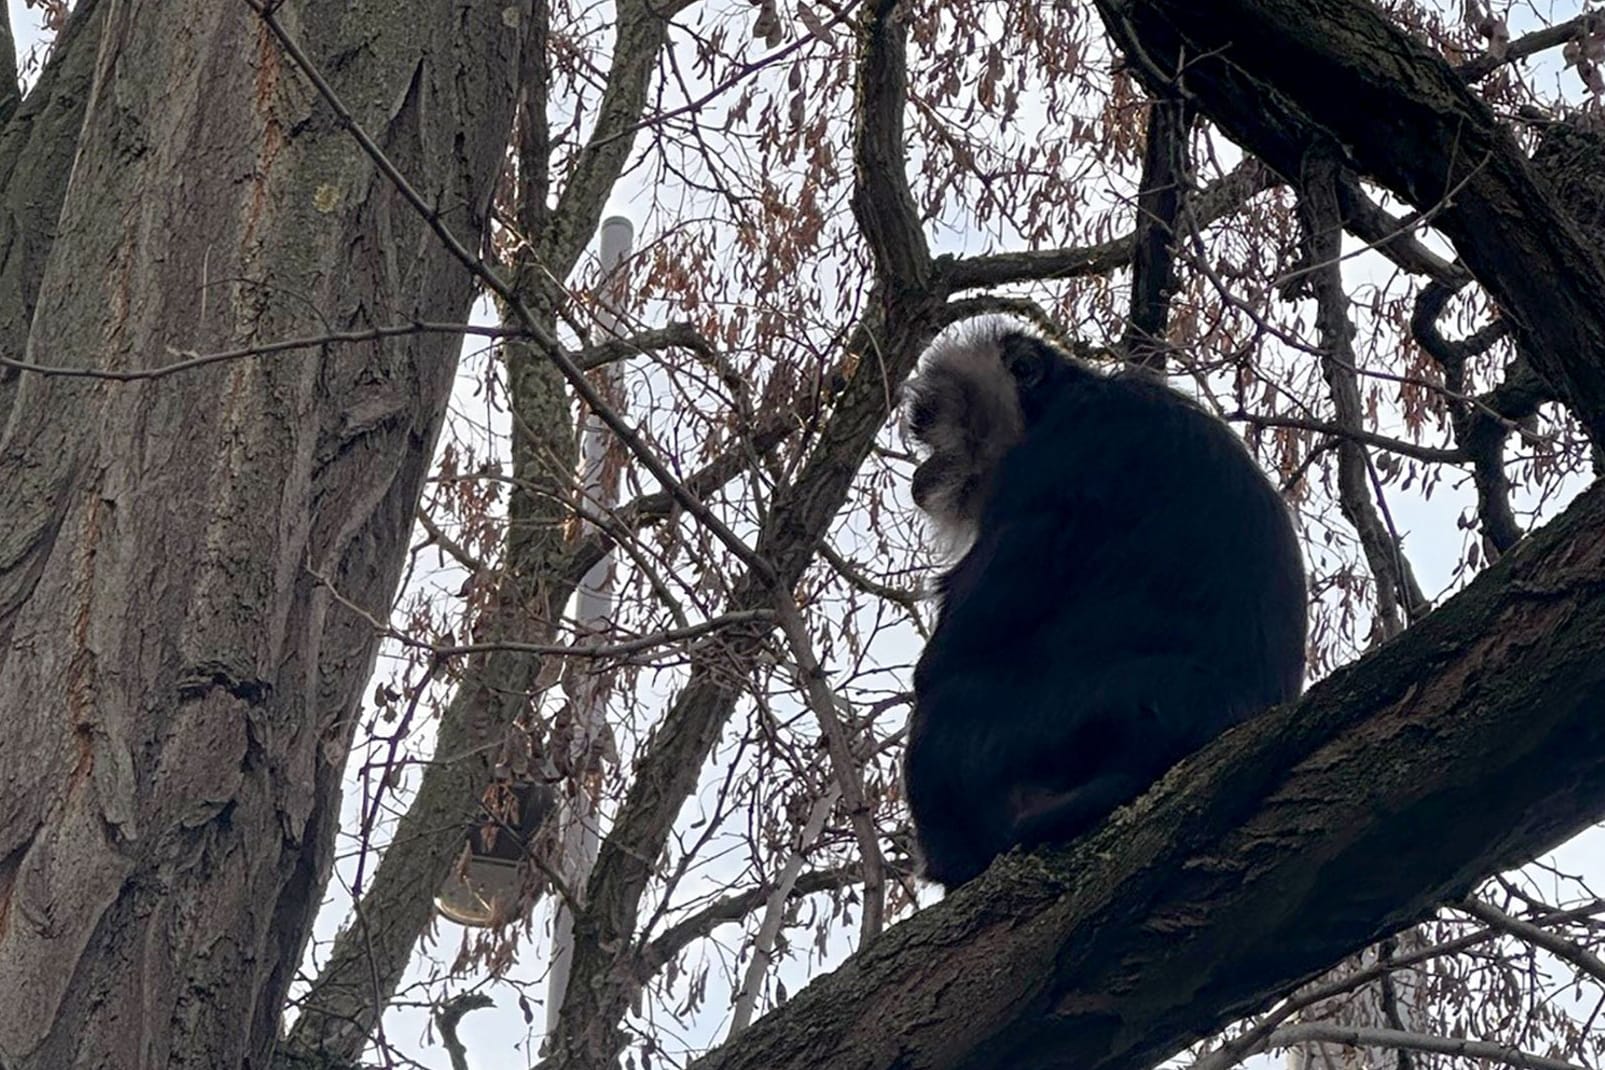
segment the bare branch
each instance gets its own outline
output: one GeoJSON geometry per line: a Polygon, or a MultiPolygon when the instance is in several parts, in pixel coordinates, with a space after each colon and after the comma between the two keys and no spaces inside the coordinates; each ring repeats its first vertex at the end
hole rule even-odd
{"type": "Polygon", "coordinates": [[[586,371],[645,353],[678,347],[706,353],[712,351],[712,345],[690,323],[676,322],[663,327],[641,331],[626,338],[611,339],[581,350],[573,356],[574,365],[586,371]]]}
{"type": "Polygon", "coordinates": [[[802,829],[798,830],[796,842],[765,902],[764,916],[754,940],[752,957],[737,995],[728,1036],[734,1036],[750,1023],[761,987],[769,966],[774,946],[784,919],[786,905],[795,888],[807,850],[819,836],[829,815],[842,793],[840,785],[834,785],[815,800],[802,829]]]}
{"type": "Polygon", "coordinates": [[[152,368],[119,370],[82,366],[58,366],[33,364],[0,356],[0,366],[39,375],[127,382],[154,380],[224,362],[302,350],[321,349],[330,345],[370,342],[389,338],[435,333],[501,338],[523,336],[520,329],[452,323],[434,323],[415,321],[360,330],[326,332],[318,335],[249,345],[230,350],[202,354],[184,350],[168,350],[172,355],[181,358],[173,363],[152,368]]]}
{"type": "Polygon", "coordinates": [[[437,545],[471,573],[482,573],[487,571],[485,564],[442,530],[433,520],[425,509],[419,508],[415,513],[415,518],[428,535],[430,544],[437,545]]]}
{"type": "MultiPolygon", "coordinates": [[[[957,259],[948,267],[947,276],[954,290],[1002,285],[1013,282],[1101,275],[1131,263],[1136,252],[1138,236],[1134,233],[1091,246],[1063,249],[998,253],[957,259]]],[[[1202,227],[1242,208],[1252,197],[1280,183],[1276,175],[1253,158],[1245,160],[1225,176],[1188,198],[1190,215],[1202,227]]]]}
{"type": "Polygon", "coordinates": [[[1137,199],[1133,262],[1127,325],[1121,347],[1133,363],[1161,370],[1167,363],[1164,337],[1174,285],[1174,255],[1175,225],[1188,178],[1186,159],[1193,114],[1186,104],[1176,99],[1156,99],[1150,103],[1143,167],[1137,199]]]}
{"type": "MultiPolygon", "coordinates": [[[[766,904],[780,885],[776,883],[763,885],[723,897],[673,925],[644,946],[639,953],[639,962],[645,973],[652,974],[695,941],[706,937],[721,925],[739,921],[766,904]]],[[[788,900],[820,892],[848,887],[862,880],[862,870],[857,865],[838,869],[813,871],[800,874],[788,890],[788,900]]]]}
{"type": "Polygon", "coordinates": [[[1562,938],[1528,921],[1514,917],[1480,899],[1470,898],[1455,905],[1457,909],[1500,931],[1507,933],[1535,946],[1543,948],[1598,981],[1605,982],[1605,961],[1573,942],[1562,938]]]}
{"type": "MultiPolygon", "coordinates": [[[[747,440],[735,444],[685,479],[685,487],[700,498],[709,497],[747,470],[753,455],[766,456],[799,430],[796,420],[788,415],[772,419],[751,433],[747,440]]],[[[676,504],[674,496],[665,490],[644,495],[612,512],[617,524],[588,533],[574,548],[565,574],[577,583],[606,553],[616,542],[615,527],[621,526],[627,530],[639,530],[662,522],[673,514],[676,504]]]]}
{"type": "Polygon", "coordinates": [[[849,584],[869,595],[902,607],[909,615],[918,630],[925,631],[918,609],[922,596],[918,589],[898,587],[872,579],[859,567],[844,557],[827,542],[820,545],[820,555],[849,584]]]}
{"type": "Polygon", "coordinates": [[[813,652],[804,621],[789,592],[780,592],[776,597],[779,624],[786,637],[804,687],[809,706],[813,711],[825,738],[835,780],[847,805],[862,859],[864,887],[864,900],[860,930],[860,948],[881,931],[884,921],[885,895],[884,865],[873,817],[864,792],[861,762],[854,756],[851,743],[836,711],[836,698],[830,691],[826,674],[813,652]]]}
{"type": "Polygon", "coordinates": [[[1317,306],[1317,325],[1325,353],[1321,369],[1330,389],[1336,422],[1346,433],[1338,448],[1339,507],[1357,533],[1377,587],[1376,619],[1379,638],[1390,638],[1430,608],[1404,555],[1401,539],[1386,515],[1380,487],[1369,456],[1357,438],[1364,428],[1364,413],[1355,370],[1357,363],[1352,346],[1353,327],[1348,317],[1348,298],[1343,288],[1341,269],[1342,218],[1337,195],[1337,166],[1331,159],[1311,154],[1299,191],[1299,210],[1306,238],[1306,278],[1317,306]]]}
{"type": "Polygon", "coordinates": [[[470,1070],[466,1050],[457,1035],[457,1027],[463,1017],[469,1012],[494,1006],[493,999],[481,992],[468,992],[450,999],[436,1009],[434,1017],[451,1062],[452,1070],[470,1070]]]}
{"type": "Polygon", "coordinates": [[[1429,463],[1461,463],[1467,459],[1462,449],[1429,447],[1383,435],[1360,428],[1348,427],[1340,424],[1288,416],[1268,416],[1240,411],[1225,414],[1224,419],[1258,428],[1283,428],[1308,431],[1370,446],[1429,463]]]}
{"type": "MultiPolygon", "coordinates": [[[[1490,558],[1507,552],[1520,538],[1522,533],[1511,506],[1511,487],[1504,463],[1508,427],[1505,419],[1491,417],[1486,403],[1472,406],[1451,400],[1450,419],[1459,446],[1471,463],[1480,529],[1490,558]]],[[[1455,343],[1444,338],[1437,325],[1438,317],[1459,284],[1434,281],[1422,289],[1416,298],[1410,322],[1412,337],[1442,368],[1446,388],[1460,394],[1466,390],[1466,362],[1506,333],[1503,321],[1496,321],[1478,337],[1455,343]]],[[[1512,367],[1507,374],[1507,383],[1516,381],[1522,368],[1512,367]]],[[[1508,389],[1502,398],[1507,404],[1513,399],[1508,389]]]]}
{"type": "Polygon", "coordinates": [[[1331,1023],[1315,1022],[1297,1024],[1277,1031],[1271,1038],[1270,1048],[1288,1048],[1311,1043],[1333,1043],[1356,1048],[1376,1047],[1418,1051],[1466,1058],[1486,1060],[1528,1070],[1586,1070],[1577,1065],[1492,1043],[1459,1038],[1435,1036],[1395,1029],[1347,1027],[1331,1023]]]}
{"type": "MultiPolygon", "coordinates": [[[[1483,928],[1462,936],[1371,964],[1307,987],[1291,995],[1262,1017],[1253,1027],[1197,1060],[1186,1070],[1229,1070],[1251,1056],[1262,1052],[1271,1046],[1271,1038],[1282,1024],[1302,1010],[1382,981],[1391,974],[1434,959],[1452,955],[1497,938],[1500,932],[1489,928],[1483,928]]],[[[1569,917],[1584,917],[1598,912],[1598,904],[1545,919],[1558,922],[1569,917]]]]}
{"type": "Polygon", "coordinates": [[[871,0],[864,6],[858,62],[854,149],[855,171],[852,210],[883,277],[895,286],[923,289],[930,279],[931,259],[908,182],[904,118],[908,92],[906,58],[907,14],[899,0],[871,0]]]}
{"type": "MultiPolygon", "coordinates": [[[[757,74],[778,64],[816,41],[813,34],[803,34],[792,41],[756,59],[735,65],[729,73],[700,95],[680,105],[645,116],[632,126],[610,135],[615,138],[626,137],[649,127],[659,127],[675,119],[698,114],[711,103],[725,96],[728,91],[757,74]]],[[[832,15],[820,25],[827,32],[849,19],[854,10],[853,4],[831,5],[832,15]]],[[[672,4],[663,6],[669,13],[690,6],[690,0],[678,0],[672,4]]]]}
{"type": "Polygon", "coordinates": [[[496,652],[592,659],[616,658],[638,653],[658,646],[701,638],[720,630],[771,620],[776,616],[775,611],[762,609],[739,610],[683,627],[668,629],[626,640],[593,644],[551,644],[505,641],[494,641],[460,644],[434,644],[393,628],[342,595],[328,578],[309,569],[312,576],[329,591],[333,599],[362,618],[378,633],[404,646],[427,652],[435,660],[496,652]]]}
{"type": "Polygon", "coordinates": [[[1462,265],[1445,259],[1428,248],[1414,235],[1414,231],[1429,222],[1424,214],[1418,213],[1403,219],[1394,217],[1368,196],[1352,173],[1340,171],[1338,177],[1338,196],[1345,226],[1353,233],[1405,271],[1426,276],[1438,282],[1455,285],[1470,281],[1469,274],[1462,265]]]}
{"type": "Polygon", "coordinates": [[[1499,57],[1487,52],[1454,68],[1457,74],[1468,82],[1478,81],[1503,65],[1518,62],[1541,51],[1562,45],[1581,36],[1598,17],[1598,12],[1578,16],[1566,21],[1529,33],[1511,41],[1499,57]]]}

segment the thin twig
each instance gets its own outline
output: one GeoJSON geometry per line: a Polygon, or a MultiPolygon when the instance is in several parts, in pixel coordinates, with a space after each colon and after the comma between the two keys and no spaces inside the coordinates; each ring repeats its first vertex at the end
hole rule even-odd
{"type": "Polygon", "coordinates": [[[526,333],[520,328],[507,328],[458,323],[412,321],[358,330],[326,332],[318,335],[279,340],[203,354],[192,351],[169,349],[169,353],[181,359],[169,364],[147,369],[107,369],[82,366],[55,366],[30,363],[0,356],[0,367],[47,376],[95,379],[122,382],[154,380],[220,363],[299,350],[321,348],[328,345],[360,343],[419,334],[436,333],[479,336],[496,339],[520,336],[526,333]]]}

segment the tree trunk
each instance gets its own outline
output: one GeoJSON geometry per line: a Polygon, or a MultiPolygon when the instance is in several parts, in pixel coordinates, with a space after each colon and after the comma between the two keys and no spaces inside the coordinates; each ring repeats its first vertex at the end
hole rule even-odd
{"type": "MultiPolygon", "coordinates": [[[[0,1064],[11,1067],[263,1067],[278,1034],[280,1010],[328,873],[343,765],[377,641],[369,617],[386,617],[455,368],[457,337],[410,335],[382,343],[316,347],[130,383],[21,373],[0,439],[0,693],[7,743],[0,755],[0,992],[0,1064]]],[[[24,184],[63,192],[44,217],[0,215],[0,250],[23,232],[30,255],[0,281],[0,333],[6,356],[39,365],[133,372],[175,362],[175,349],[204,352],[401,320],[462,320],[473,293],[470,278],[362,151],[245,3],[82,3],[40,89],[93,67],[77,123],[61,122],[4,179],[8,198],[24,184]]],[[[506,139],[522,13],[519,3],[429,0],[399,8],[297,3],[277,10],[360,122],[468,248],[477,248],[506,139]]],[[[41,131],[17,129],[35,104],[30,97],[0,136],[7,147],[41,131]]]]}

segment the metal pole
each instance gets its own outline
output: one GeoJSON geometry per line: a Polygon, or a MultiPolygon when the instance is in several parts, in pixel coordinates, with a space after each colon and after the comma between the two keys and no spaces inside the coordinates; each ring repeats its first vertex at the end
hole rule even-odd
{"type": "MultiPolygon", "coordinates": [[[[565,793],[561,803],[559,864],[567,887],[583,892],[600,845],[594,787],[582,776],[573,795],[565,793]]],[[[596,318],[601,340],[619,336],[622,311],[628,304],[628,277],[620,267],[633,246],[633,227],[625,217],[611,217],[603,221],[600,234],[601,298],[596,318]]],[[[608,473],[605,460],[613,437],[596,413],[587,413],[582,426],[580,472],[584,495],[583,512],[616,505],[619,491],[617,472],[608,473]]],[[[605,680],[583,668],[565,678],[565,688],[575,714],[577,730],[571,754],[582,763],[605,727],[607,689],[605,680]]],[[[609,627],[613,612],[613,555],[611,551],[587,572],[577,591],[576,616],[581,633],[595,633],[609,627]]],[[[555,897],[553,957],[546,1006],[546,1022],[549,1035],[556,1027],[570,973],[574,948],[572,915],[561,897],[555,897]]],[[[617,385],[622,382],[622,369],[618,363],[606,365],[600,374],[606,378],[605,396],[618,397],[617,385]]]]}

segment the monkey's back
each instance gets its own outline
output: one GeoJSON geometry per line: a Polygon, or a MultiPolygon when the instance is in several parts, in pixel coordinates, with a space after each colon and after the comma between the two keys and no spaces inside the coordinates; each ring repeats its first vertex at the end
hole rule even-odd
{"type": "Polygon", "coordinates": [[[909,752],[910,798],[929,854],[925,825],[963,832],[955,857],[994,854],[1016,841],[1078,835],[1082,824],[1139,791],[1181,757],[1253,712],[1296,696],[1302,684],[1306,633],[1305,576],[1295,532],[1279,496],[1228,426],[1169,389],[1138,374],[1108,377],[1071,365],[994,474],[971,548],[943,580],[940,620],[915,673],[916,705],[909,752]],[[1073,818],[1044,819],[1037,833],[1022,832],[1021,814],[1078,799],[1073,818]],[[950,784],[972,810],[963,814],[934,784],[950,784]],[[950,815],[921,822],[920,811],[950,815]]]}

